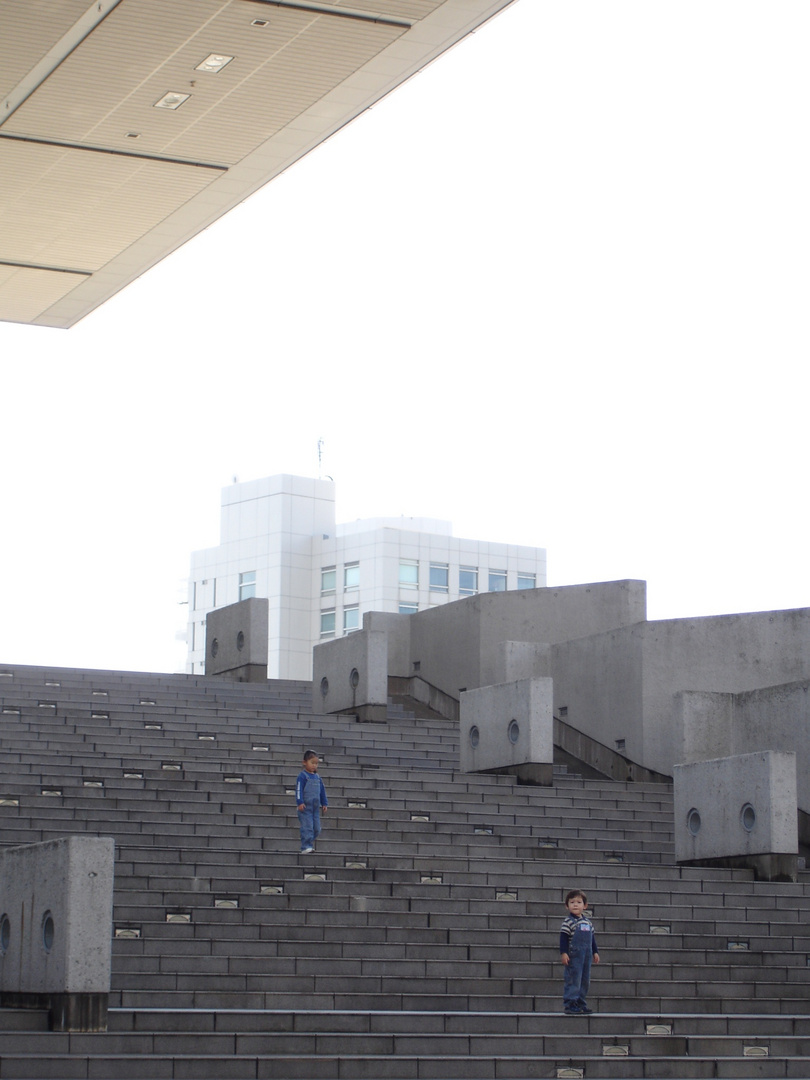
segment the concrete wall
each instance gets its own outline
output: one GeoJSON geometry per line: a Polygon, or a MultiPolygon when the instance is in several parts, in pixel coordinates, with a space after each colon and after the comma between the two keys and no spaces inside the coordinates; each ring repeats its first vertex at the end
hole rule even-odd
{"type": "MultiPolygon", "coordinates": [[[[502,682],[508,654],[504,648],[506,642],[548,645],[631,624],[646,617],[646,584],[637,580],[479,595],[413,617],[411,633],[411,671],[457,699],[459,692],[502,682]]],[[[521,673],[526,678],[525,649],[521,657],[521,673]]],[[[545,653],[536,652],[542,664],[545,653]]]]}
{"type": "Polygon", "coordinates": [[[612,750],[618,751],[631,760],[650,767],[647,760],[642,691],[643,647],[644,622],[636,625],[551,646],[551,669],[554,685],[554,712],[562,721],[612,750]]]}
{"type": "Polygon", "coordinates": [[[114,841],[110,838],[74,836],[0,851],[0,989],[3,1005],[50,1007],[54,1027],[93,1030],[106,1026],[107,1001],[110,989],[114,858],[114,841]]]}
{"type": "Polygon", "coordinates": [[[379,631],[385,633],[387,640],[387,663],[389,676],[407,678],[411,673],[410,650],[410,636],[412,615],[378,612],[367,612],[363,618],[363,630],[379,631]]]}
{"type": "Polygon", "coordinates": [[[677,695],[675,705],[677,721],[683,732],[682,761],[688,763],[721,756],[721,752],[736,755],[768,750],[795,752],[797,759],[797,806],[805,813],[810,813],[810,681],[806,680],[737,694],[689,692],[677,695]]]}
{"type": "Polygon", "coordinates": [[[498,675],[497,684],[537,677],[551,677],[551,646],[545,643],[504,641],[496,645],[496,655],[493,662],[498,675]]]}
{"type": "MultiPolygon", "coordinates": [[[[570,724],[610,747],[624,739],[626,756],[652,770],[669,775],[683,756],[683,737],[675,695],[688,690],[737,693],[810,678],[810,609],[791,610],[644,623],[551,647],[551,668],[555,689],[555,712],[570,724]]],[[[725,756],[731,752],[726,720],[722,731],[713,729],[704,748],[714,756],[725,756]]],[[[713,706],[711,712],[718,724],[719,711],[713,706]]]]}
{"type": "MultiPolygon", "coordinates": [[[[645,749],[649,759],[645,764],[662,772],[671,773],[682,752],[681,733],[674,730],[673,717],[674,696],[681,690],[694,690],[737,693],[756,690],[810,678],[810,608],[731,615],[647,623],[644,629],[643,676],[643,709],[645,728],[648,734],[645,749]]],[[[723,755],[733,752],[728,747],[723,755]]]]}

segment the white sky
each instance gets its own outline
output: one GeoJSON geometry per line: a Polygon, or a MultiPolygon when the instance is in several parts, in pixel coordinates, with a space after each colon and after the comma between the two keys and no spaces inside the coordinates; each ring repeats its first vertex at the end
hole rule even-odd
{"type": "Polygon", "coordinates": [[[516,4],[69,332],[0,323],[3,494],[0,533],[0,662],[181,671],[186,649],[174,639],[187,610],[177,604],[191,551],[218,543],[220,487],[280,472],[317,476],[319,437],[325,440],[323,470],[336,480],[338,520],[401,514],[448,518],[456,535],[548,547],[550,585],[633,577],[648,580],[648,616],[655,619],[810,605],[806,565],[808,338],[810,7],[804,0],[517,0],[516,4]]]}

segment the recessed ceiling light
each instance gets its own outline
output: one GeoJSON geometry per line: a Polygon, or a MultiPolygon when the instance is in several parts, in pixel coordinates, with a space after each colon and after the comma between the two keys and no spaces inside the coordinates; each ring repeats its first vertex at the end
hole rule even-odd
{"type": "Polygon", "coordinates": [[[255,19],[251,21],[251,25],[259,27],[265,27],[269,25],[269,20],[255,19]]]}
{"type": "Polygon", "coordinates": [[[189,99],[191,95],[174,92],[169,92],[163,96],[160,100],[156,102],[154,107],[174,110],[180,107],[183,103],[189,99]]]}
{"type": "Polygon", "coordinates": [[[234,59],[234,57],[220,54],[211,54],[194,69],[199,71],[215,73],[220,71],[229,63],[234,59]]]}
{"type": "Polygon", "coordinates": [[[125,136],[126,138],[133,139],[139,138],[141,133],[137,132],[127,132],[125,136]]]}

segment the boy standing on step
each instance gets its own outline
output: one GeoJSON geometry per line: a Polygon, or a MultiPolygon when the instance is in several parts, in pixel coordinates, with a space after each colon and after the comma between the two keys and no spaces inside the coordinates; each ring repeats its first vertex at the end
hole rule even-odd
{"type": "Polygon", "coordinates": [[[565,898],[565,903],[568,913],[561,924],[560,945],[561,960],[564,967],[564,1010],[567,1015],[587,1015],[593,1011],[587,1007],[586,997],[589,988],[591,964],[600,962],[593,925],[587,914],[587,896],[580,890],[576,889],[568,892],[565,898]]]}
{"type": "Polygon", "coordinates": [[[321,808],[325,814],[328,804],[324,783],[317,772],[319,761],[318,755],[313,750],[307,750],[303,756],[303,767],[297,778],[296,785],[296,801],[300,826],[301,854],[308,854],[314,850],[314,844],[321,832],[320,819],[321,808]]]}

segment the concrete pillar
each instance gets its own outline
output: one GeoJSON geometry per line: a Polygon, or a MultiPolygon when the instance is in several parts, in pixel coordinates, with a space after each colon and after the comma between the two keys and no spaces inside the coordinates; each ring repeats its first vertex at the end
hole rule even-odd
{"type": "Polygon", "coordinates": [[[49,1008],[53,1030],[105,1031],[110,987],[114,860],[114,841],[110,838],[75,836],[0,851],[0,1004],[4,1007],[49,1008]]]}
{"type": "Polygon", "coordinates": [[[362,722],[383,722],[387,716],[388,686],[388,637],[385,631],[363,630],[316,646],[313,651],[313,709],[314,713],[354,713],[362,722]]]}
{"type": "Polygon", "coordinates": [[[464,691],[460,696],[460,763],[462,772],[507,772],[528,783],[551,785],[553,775],[553,684],[551,678],[534,678],[464,691]]]}
{"type": "Polygon", "coordinates": [[[205,676],[224,676],[242,682],[266,682],[268,674],[268,621],[269,601],[264,598],[252,598],[212,611],[206,617],[206,649],[205,676]]]}
{"type": "Polygon", "coordinates": [[[796,754],[789,752],[762,751],[754,753],[678,765],[674,769],[675,852],[677,861],[684,864],[752,868],[759,879],[797,881],[798,847],[796,754]]]}

